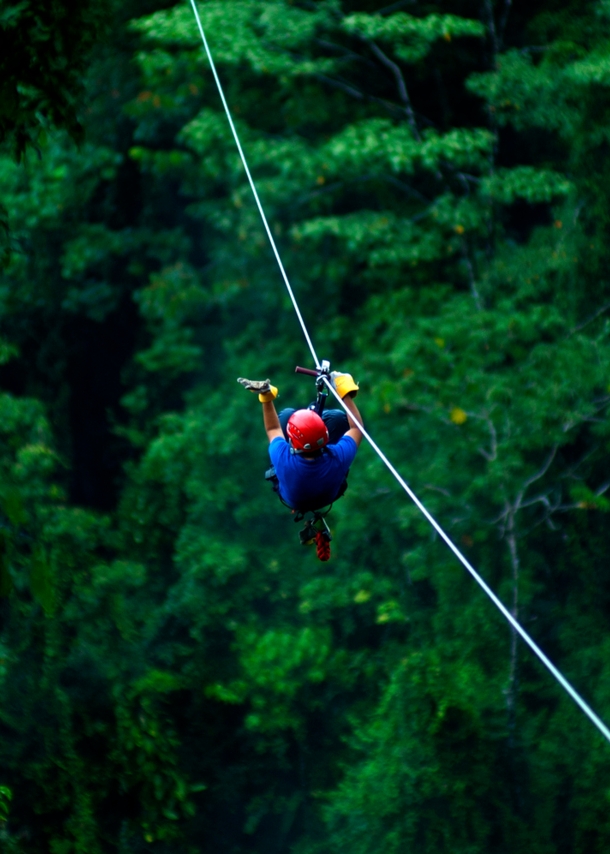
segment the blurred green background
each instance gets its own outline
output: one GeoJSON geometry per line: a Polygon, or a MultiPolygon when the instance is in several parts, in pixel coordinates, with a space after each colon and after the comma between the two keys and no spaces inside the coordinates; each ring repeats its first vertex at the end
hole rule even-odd
{"type": "MultiPolygon", "coordinates": [[[[327,565],[298,545],[297,528],[262,479],[268,456],[258,403],[235,384],[236,376],[271,377],[286,405],[306,405],[314,394],[311,381],[292,372],[310,360],[242,171],[188,2],[3,0],[0,13],[0,848],[8,854],[518,854],[606,854],[610,848],[610,747],[521,642],[394,482],[369,447],[361,447],[346,495],[332,510],[333,558],[327,565]]],[[[359,404],[367,426],[401,472],[501,598],[606,722],[610,722],[610,426],[606,409],[610,400],[610,3],[606,0],[406,0],[212,0],[198,5],[253,174],[318,354],[361,381],[359,404]]]]}

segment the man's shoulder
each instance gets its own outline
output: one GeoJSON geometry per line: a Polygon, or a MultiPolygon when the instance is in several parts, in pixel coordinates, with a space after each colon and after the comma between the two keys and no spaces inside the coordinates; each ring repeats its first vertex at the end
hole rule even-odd
{"type": "Polygon", "coordinates": [[[358,445],[352,437],[345,435],[336,443],[327,447],[329,452],[337,458],[350,463],[354,458],[358,449],[358,445]]]}
{"type": "Polygon", "coordinates": [[[277,436],[269,443],[269,453],[271,458],[275,463],[275,460],[284,456],[290,449],[288,443],[283,436],[277,436]]]}
{"type": "Polygon", "coordinates": [[[337,444],[341,444],[353,446],[358,447],[356,442],[353,438],[353,437],[346,434],[341,437],[341,438],[337,444]]]}
{"type": "Polygon", "coordinates": [[[328,446],[329,450],[334,448],[338,448],[343,451],[347,451],[351,453],[355,453],[358,449],[357,443],[352,437],[347,435],[343,435],[338,442],[333,445],[328,446]]]}

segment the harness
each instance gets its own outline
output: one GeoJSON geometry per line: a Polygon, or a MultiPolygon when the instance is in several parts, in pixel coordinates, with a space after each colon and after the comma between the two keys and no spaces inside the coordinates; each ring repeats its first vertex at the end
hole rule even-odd
{"type": "MultiPolygon", "coordinates": [[[[271,466],[265,473],[265,479],[270,482],[281,503],[289,509],[293,515],[295,524],[304,521],[304,526],[299,533],[300,544],[307,545],[316,544],[317,557],[322,561],[328,561],[330,557],[330,544],[332,536],[325,518],[332,508],[334,501],[343,496],[348,486],[347,479],[345,479],[333,501],[328,506],[321,508],[314,508],[296,509],[287,504],[281,496],[275,468],[271,466]]],[[[330,363],[323,359],[320,370],[313,370],[296,366],[295,372],[316,377],[316,399],[307,408],[314,411],[321,417],[323,413],[328,395],[323,377],[330,377],[330,363]]]]}

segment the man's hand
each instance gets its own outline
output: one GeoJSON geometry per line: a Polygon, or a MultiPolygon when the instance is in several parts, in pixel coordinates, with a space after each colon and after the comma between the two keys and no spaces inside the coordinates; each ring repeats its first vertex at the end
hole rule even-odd
{"type": "Polygon", "coordinates": [[[271,384],[269,379],[262,381],[252,381],[245,378],[238,378],[237,382],[241,384],[244,388],[254,393],[258,393],[259,401],[263,403],[274,400],[279,394],[278,389],[271,384]]]}
{"type": "Polygon", "coordinates": [[[341,398],[342,400],[347,396],[354,398],[358,392],[359,388],[358,384],[354,381],[352,376],[348,373],[333,371],[330,375],[332,384],[335,389],[341,398]]]}

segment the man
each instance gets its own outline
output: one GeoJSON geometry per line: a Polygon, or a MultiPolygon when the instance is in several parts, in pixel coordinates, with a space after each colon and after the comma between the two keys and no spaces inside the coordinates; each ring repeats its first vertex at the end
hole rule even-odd
{"type": "Polygon", "coordinates": [[[287,505],[298,511],[316,510],[330,504],[345,491],[346,477],[362,439],[362,434],[353,418],[362,423],[361,416],[353,400],[359,388],[349,373],[332,372],[331,379],[334,387],[345,403],[349,413],[336,409],[326,410],[321,417],[311,409],[286,409],[277,414],[274,403],[279,391],[268,381],[251,381],[241,378],[237,380],[247,389],[258,394],[262,404],[264,425],[270,445],[269,450],[271,461],[275,469],[280,496],[287,505]]]}

